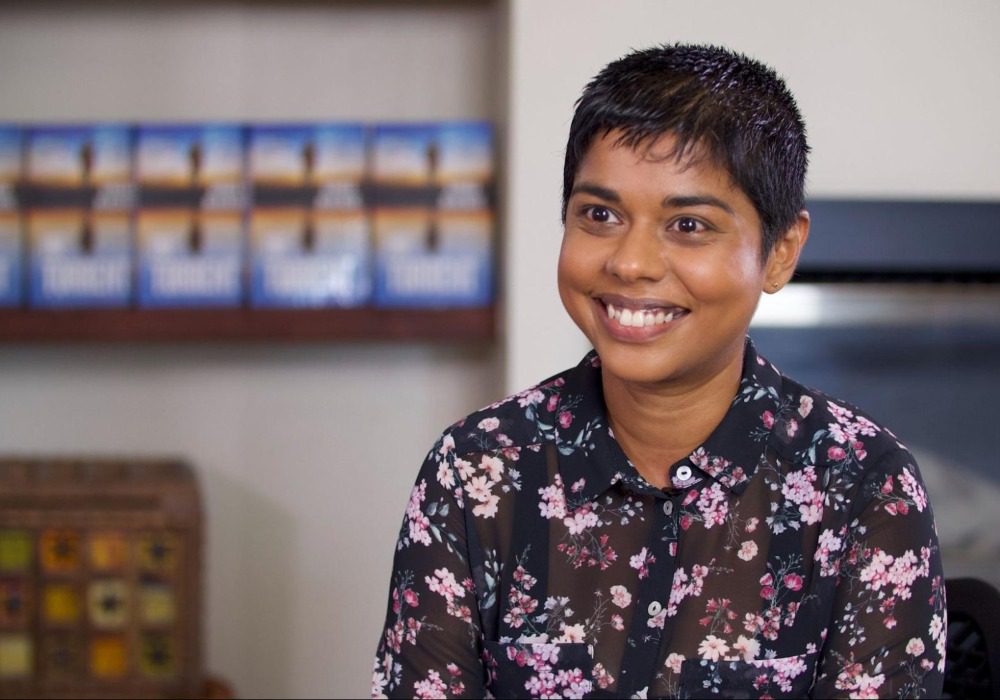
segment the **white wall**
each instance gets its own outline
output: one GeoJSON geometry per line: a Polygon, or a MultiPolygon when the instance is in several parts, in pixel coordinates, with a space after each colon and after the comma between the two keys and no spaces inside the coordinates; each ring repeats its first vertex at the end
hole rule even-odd
{"type": "MultiPolygon", "coordinates": [[[[368,693],[372,661],[384,613],[394,543],[416,469],[442,428],[497,397],[500,364],[495,349],[402,344],[330,344],[291,347],[277,344],[0,347],[0,454],[69,454],[182,455],[198,469],[207,516],[206,641],[207,670],[231,682],[240,697],[354,697],[368,693]]],[[[0,120],[396,119],[493,118],[503,94],[492,87],[498,73],[495,9],[485,4],[217,2],[6,3],[0,7],[0,120]]]]}
{"type": "Polygon", "coordinates": [[[665,0],[512,0],[509,132],[506,349],[505,386],[511,392],[576,362],[588,346],[562,310],[556,291],[555,268],[561,232],[559,217],[563,155],[573,104],[587,80],[609,62],[635,48],[673,41],[720,43],[765,61],[785,77],[803,112],[813,150],[808,185],[814,195],[985,198],[1000,197],[1000,80],[996,79],[1000,58],[1000,4],[990,0],[943,2],[896,0],[873,2],[802,3],[791,0],[760,0],[751,3],[665,0]]]}

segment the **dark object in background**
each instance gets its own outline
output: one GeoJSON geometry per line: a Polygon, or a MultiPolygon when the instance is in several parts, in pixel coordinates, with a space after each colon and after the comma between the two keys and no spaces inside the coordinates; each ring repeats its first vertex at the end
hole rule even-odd
{"type": "Polygon", "coordinates": [[[971,577],[946,580],[948,618],[946,665],[944,679],[944,697],[960,699],[985,698],[1000,699],[1000,592],[983,581],[971,577]]]}
{"type": "Polygon", "coordinates": [[[200,627],[202,526],[198,490],[192,469],[175,461],[130,460],[110,461],[74,460],[0,459],[0,697],[38,698],[43,697],[198,697],[207,692],[202,667],[200,627]]]}

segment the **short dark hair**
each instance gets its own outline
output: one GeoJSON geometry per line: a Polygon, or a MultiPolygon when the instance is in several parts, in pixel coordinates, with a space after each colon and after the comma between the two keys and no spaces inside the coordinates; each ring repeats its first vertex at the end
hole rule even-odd
{"type": "Polygon", "coordinates": [[[753,204],[762,222],[762,257],[766,259],[780,234],[792,225],[803,207],[808,151],[804,124],[792,94],[774,70],[757,61],[723,47],[675,44],[635,51],[607,65],[586,87],[576,104],[565,156],[562,216],[563,221],[579,164],[594,140],[616,129],[622,132],[617,144],[634,148],[669,132],[677,141],[672,156],[680,160],[700,150],[725,170],[753,204]]]}

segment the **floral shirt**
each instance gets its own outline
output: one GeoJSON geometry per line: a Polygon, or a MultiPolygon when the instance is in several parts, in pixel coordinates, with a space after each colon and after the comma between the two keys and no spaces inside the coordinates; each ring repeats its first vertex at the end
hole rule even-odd
{"type": "Polygon", "coordinates": [[[915,460],[895,436],[856,409],[788,379],[757,354],[748,339],[740,387],[726,416],[704,444],[672,467],[672,488],[661,490],[644,481],[613,437],[603,403],[600,359],[592,352],[579,366],[472,415],[448,429],[430,452],[417,478],[398,539],[385,626],[375,661],[372,694],[404,697],[637,697],[641,698],[934,697],[941,695],[946,633],[945,590],[933,517],[915,460]]]}

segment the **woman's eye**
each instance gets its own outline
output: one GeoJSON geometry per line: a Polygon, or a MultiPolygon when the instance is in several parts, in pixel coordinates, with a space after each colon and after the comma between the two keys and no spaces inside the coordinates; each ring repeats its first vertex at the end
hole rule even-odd
{"type": "Polygon", "coordinates": [[[674,222],[673,227],[679,232],[687,234],[699,233],[706,230],[708,228],[700,221],[690,217],[681,217],[674,222]]]}
{"type": "Polygon", "coordinates": [[[618,221],[617,217],[609,208],[598,205],[592,205],[585,208],[584,213],[585,217],[590,220],[597,223],[614,223],[618,221]]]}

